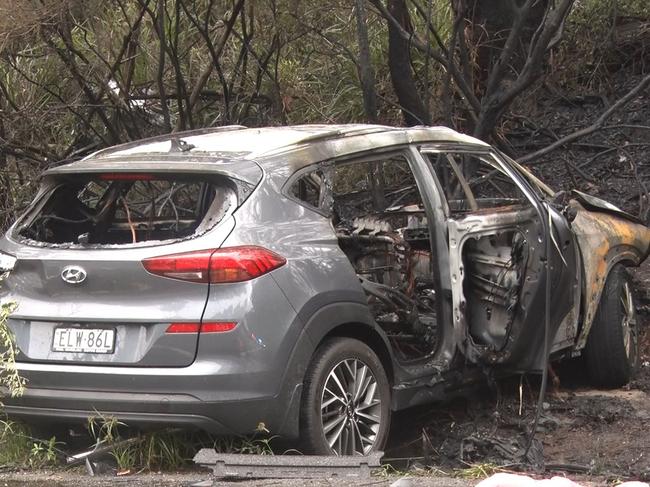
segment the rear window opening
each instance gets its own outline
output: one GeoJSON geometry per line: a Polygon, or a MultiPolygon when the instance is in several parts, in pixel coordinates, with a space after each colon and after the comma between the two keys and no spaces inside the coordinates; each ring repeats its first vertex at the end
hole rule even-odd
{"type": "Polygon", "coordinates": [[[130,245],[147,242],[185,239],[211,229],[228,214],[237,208],[240,193],[251,189],[242,187],[246,184],[219,176],[164,175],[127,173],[123,174],[104,173],[79,175],[55,180],[50,189],[36,204],[16,231],[18,237],[40,243],[53,245],[74,244],[83,246],[104,245],[130,245]]]}

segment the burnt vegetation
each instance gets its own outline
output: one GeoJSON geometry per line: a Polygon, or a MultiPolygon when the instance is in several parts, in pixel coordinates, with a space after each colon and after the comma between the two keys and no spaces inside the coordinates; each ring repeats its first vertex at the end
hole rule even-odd
{"type": "MultiPolygon", "coordinates": [[[[445,125],[493,143],[505,154],[527,166],[557,190],[576,188],[604,197],[648,223],[650,216],[650,9],[646,0],[554,0],[368,0],[317,2],[309,0],[99,0],[0,1],[0,227],[6,229],[36,194],[39,173],[56,162],[77,160],[105,147],[150,136],[195,128],[237,124],[252,126],[333,122],[367,122],[394,125],[445,125]]],[[[295,181],[291,195],[330,217],[339,242],[360,280],[377,323],[384,329],[400,362],[411,365],[435,359],[443,339],[431,246],[432,223],[427,221],[421,193],[405,159],[388,157],[352,164],[339,163],[321,167],[295,181]]],[[[211,228],[238,205],[248,188],[224,179],[207,180],[180,175],[130,181],[71,176],[52,178],[38,206],[14,227],[17,237],[49,245],[127,245],[188,237],[211,228]]],[[[512,335],[517,297],[523,292],[528,240],[519,230],[467,240],[461,254],[466,276],[462,282],[470,324],[469,336],[477,350],[497,355],[512,335]]],[[[484,210],[527,214],[527,201],[491,161],[474,155],[431,152],[425,154],[439,176],[453,217],[484,210]]],[[[441,414],[439,434],[434,433],[430,415],[416,435],[431,450],[455,456],[463,440],[517,415],[512,400],[491,415],[482,410],[476,429],[471,406],[441,414]],[[451,431],[460,416],[462,432],[451,431]]],[[[570,396],[566,402],[553,397],[550,411],[585,411],[587,399],[570,396]]],[[[643,391],[648,391],[647,365],[641,376],[643,391]]],[[[570,427],[562,423],[548,427],[563,431],[570,427]]],[[[577,454],[576,463],[589,461],[577,454]]],[[[633,435],[639,428],[625,426],[633,435]]]]}
{"type": "Polygon", "coordinates": [[[648,5],[643,0],[583,1],[500,0],[489,4],[480,1],[366,0],[320,4],[308,1],[117,0],[109,2],[67,0],[0,3],[0,168],[3,188],[0,209],[5,227],[34,195],[36,174],[55,161],[78,159],[102,147],[170,131],[238,123],[253,126],[294,123],[367,121],[391,124],[443,124],[494,143],[507,154],[531,165],[547,165],[549,173],[561,173],[556,187],[575,186],[608,195],[616,190],[602,172],[619,173],[616,185],[633,186],[632,194],[614,195],[614,202],[646,219],[649,211],[646,154],[648,65],[648,5]]]}

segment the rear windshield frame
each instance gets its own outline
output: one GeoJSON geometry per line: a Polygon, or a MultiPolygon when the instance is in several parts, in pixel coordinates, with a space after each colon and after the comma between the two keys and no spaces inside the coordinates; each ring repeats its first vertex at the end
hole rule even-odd
{"type": "MultiPolygon", "coordinates": [[[[194,226],[188,234],[166,238],[146,238],[141,240],[137,237],[136,242],[108,241],[79,241],[85,232],[78,233],[77,240],[69,239],[62,241],[50,241],[40,238],[32,238],[38,235],[33,227],[39,216],[59,191],[67,185],[78,185],[86,181],[102,181],[102,173],[93,172],[70,174],[52,174],[44,176],[40,191],[26,212],[13,227],[10,235],[17,241],[28,246],[87,249],[98,248],[125,248],[162,245],[179,242],[195,238],[206,233],[214,228],[240,207],[256,187],[247,182],[218,173],[198,173],[194,172],[184,173],[153,172],[149,171],[121,173],[119,174],[141,175],[151,181],[192,182],[199,182],[214,189],[214,195],[203,214],[198,215],[194,226]],[[223,204],[216,203],[221,197],[223,204]]],[[[107,181],[109,185],[122,184],[126,186],[136,181],[107,181]]],[[[117,219],[109,225],[124,226],[124,222],[117,219]]],[[[142,231],[142,220],[135,232],[142,231]]],[[[133,233],[132,220],[128,222],[133,233]]],[[[74,221],[71,225],[78,224],[74,221]]]]}

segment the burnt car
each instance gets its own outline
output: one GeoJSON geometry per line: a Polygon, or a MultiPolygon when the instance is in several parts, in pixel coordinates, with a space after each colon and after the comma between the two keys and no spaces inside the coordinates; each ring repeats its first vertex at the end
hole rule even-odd
{"type": "Polygon", "coordinates": [[[102,150],[80,161],[47,169],[33,204],[0,241],[1,300],[19,304],[9,323],[20,351],[18,369],[28,381],[24,396],[5,400],[8,415],[70,423],[101,413],[132,425],[163,424],[185,425],[223,434],[247,434],[262,426],[275,434],[301,439],[303,451],[324,454],[365,454],[384,447],[392,412],[450,396],[483,376],[544,371],[550,361],[583,355],[592,381],[611,388],[628,382],[638,364],[638,333],[632,287],[624,266],[638,266],[650,252],[650,230],[636,219],[604,201],[579,193],[558,195],[515,162],[483,142],[445,128],[402,128],[367,125],[315,125],[265,128],[224,127],[163,136],[102,150]]]}

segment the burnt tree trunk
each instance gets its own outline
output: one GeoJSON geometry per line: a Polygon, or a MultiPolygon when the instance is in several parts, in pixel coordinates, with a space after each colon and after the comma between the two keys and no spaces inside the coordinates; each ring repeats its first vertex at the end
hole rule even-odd
{"type": "Polygon", "coordinates": [[[497,0],[490,2],[475,0],[459,0],[453,3],[456,15],[465,19],[465,26],[459,40],[470,54],[471,79],[467,80],[481,106],[472,132],[475,137],[489,139],[500,117],[514,99],[533,83],[543,73],[548,50],[558,42],[561,36],[565,20],[574,0],[560,0],[553,2],[546,0],[497,0]]]}
{"type": "Polygon", "coordinates": [[[377,106],[375,86],[375,74],[372,66],[370,52],[370,46],[368,36],[368,32],[366,23],[367,19],[365,7],[365,0],[356,0],[355,5],[355,11],[357,27],[357,35],[359,47],[359,57],[357,65],[363,98],[364,110],[367,120],[372,123],[377,123],[377,106]]]}
{"type": "Polygon", "coordinates": [[[454,2],[454,6],[462,11],[455,12],[464,16],[466,22],[463,35],[469,48],[472,52],[475,70],[473,82],[476,94],[479,98],[485,94],[491,72],[495,69],[500,69],[504,76],[515,76],[522,68],[526,60],[528,47],[534,34],[543,18],[549,0],[530,2],[506,0],[495,0],[491,2],[476,0],[464,0],[459,2],[454,2]],[[503,62],[501,56],[505,48],[509,50],[507,66],[500,66],[503,62]],[[514,29],[516,37],[511,44],[507,45],[510,34],[514,29]]]}
{"type": "MultiPolygon", "coordinates": [[[[417,87],[410,61],[410,48],[409,41],[404,37],[396,26],[389,22],[388,27],[389,40],[388,58],[391,80],[404,117],[405,123],[409,126],[430,124],[430,115],[428,109],[425,105],[417,87]]],[[[406,32],[413,32],[410,16],[404,0],[388,0],[388,11],[406,32]]]]}

